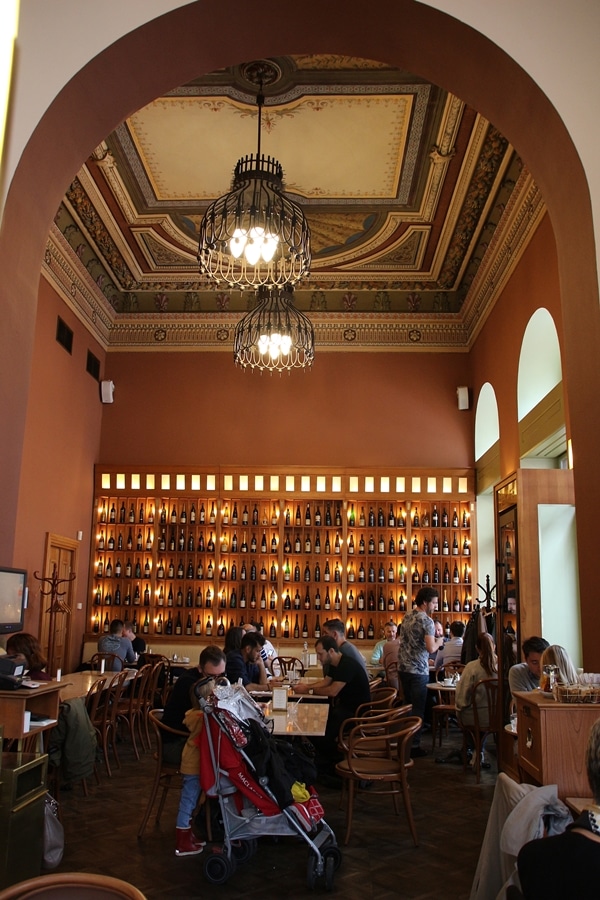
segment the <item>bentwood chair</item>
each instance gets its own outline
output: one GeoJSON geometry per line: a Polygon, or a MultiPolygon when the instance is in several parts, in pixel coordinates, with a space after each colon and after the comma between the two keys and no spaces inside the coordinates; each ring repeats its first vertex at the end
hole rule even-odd
{"type": "MultiPolygon", "coordinates": [[[[408,716],[412,711],[412,704],[407,704],[403,706],[384,709],[367,710],[363,715],[349,718],[342,722],[338,735],[337,743],[341,752],[347,753],[349,746],[349,737],[353,730],[359,728],[363,725],[371,727],[369,733],[373,736],[377,733],[372,726],[378,726],[382,735],[389,726],[389,722],[395,722],[408,716]]],[[[387,745],[382,744],[378,749],[373,743],[370,748],[370,753],[379,750],[385,750],[387,745]]]]}
{"type": "MultiPolygon", "coordinates": [[[[144,833],[159,791],[163,787],[156,816],[155,823],[159,824],[168,791],[170,789],[172,780],[180,775],[179,765],[163,761],[163,734],[168,733],[181,737],[189,737],[189,732],[175,729],[163,724],[162,720],[164,709],[151,709],[149,713],[149,719],[156,737],[157,747],[154,757],[156,762],[154,776],[147,805],[138,833],[138,838],[142,837],[144,833]]],[[[176,785],[179,787],[179,780],[176,785]]]]}
{"type": "Polygon", "coordinates": [[[93,654],[90,661],[91,669],[94,672],[100,672],[102,667],[102,662],[104,662],[104,669],[107,673],[123,670],[123,661],[117,654],[106,652],[98,652],[93,654]]]}
{"type": "Polygon", "coordinates": [[[348,844],[351,835],[355,794],[363,791],[364,784],[368,783],[367,797],[372,798],[382,794],[393,795],[395,813],[399,816],[398,796],[402,795],[406,814],[415,846],[418,842],[409,790],[407,771],[414,764],[409,755],[413,737],[421,727],[422,721],[420,717],[411,716],[397,721],[391,721],[382,729],[380,722],[364,722],[353,729],[348,738],[348,747],[345,759],[336,765],[336,771],[348,784],[346,831],[344,843],[348,844]]]}
{"type": "Polygon", "coordinates": [[[68,872],[40,876],[13,885],[0,891],[0,900],[84,900],[114,900],[118,898],[125,900],[146,900],[146,896],[130,883],[110,876],[79,872],[68,872]]]}
{"type": "Polygon", "coordinates": [[[152,674],[152,667],[149,663],[136,672],[134,679],[129,683],[126,696],[122,694],[118,702],[117,716],[118,722],[125,722],[129,731],[136,760],[140,759],[136,738],[136,729],[139,735],[143,748],[145,748],[143,729],[143,722],[148,682],[152,674]]]}
{"type": "Polygon", "coordinates": [[[290,673],[294,673],[295,677],[303,677],[305,673],[305,668],[300,658],[293,656],[275,656],[271,661],[270,665],[271,671],[274,676],[282,676],[286,677],[290,673]]]}
{"type": "Polygon", "coordinates": [[[450,718],[456,718],[455,693],[454,687],[450,690],[443,685],[444,678],[462,674],[464,667],[462,663],[449,663],[442,669],[438,670],[436,680],[438,687],[438,702],[431,707],[432,735],[432,748],[435,747],[436,736],[439,736],[439,747],[442,743],[442,734],[444,726],[447,738],[450,718]]]}
{"type": "Polygon", "coordinates": [[[381,711],[392,708],[397,695],[396,689],[388,687],[380,687],[371,692],[371,701],[361,704],[357,709],[355,714],[357,718],[367,715],[374,711],[381,711]]]}
{"type": "MultiPolygon", "coordinates": [[[[96,732],[98,744],[101,749],[102,745],[102,738],[99,726],[99,707],[108,678],[104,676],[97,679],[90,687],[85,699],[85,703],[89,718],[96,732]]],[[[98,786],[100,782],[97,763],[94,766],[94,775],[98,786]]]]}
{"type": "Polygon", "coordinates": [[[109,759],[109,747],[112,747],[113,754],[117,767],[121,768],[117,750],[117,732],[119,703],[129,675],[128,671],[123,671],[114,675],[109,686],[103,691],[100,697],[95,717],[92,722],[100,736],[100,742],[102,749],[104,761],[108,776],[113,777],[109,759]]]}
{"type": "Polygon", "coordinates": [[[498,712],[498,679],[482,679],[474,685],[470,707],[472,709],[473,723],[469,724],[465,723],[459,710],[458,715],[458,721],[463,733],[463,770],[467,772],[467,759],[468,739],[469,735],[473,742],[473,766],[476,776],[476,782],[480,783],[481,757],[485,741],[489,734],[495,734],[496,745],[498,742],[498,733],[500,726],[498,712]]]}

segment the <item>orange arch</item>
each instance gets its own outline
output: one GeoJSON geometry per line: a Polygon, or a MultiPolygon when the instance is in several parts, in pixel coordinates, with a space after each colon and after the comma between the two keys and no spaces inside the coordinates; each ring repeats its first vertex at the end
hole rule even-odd
{"type": "Polygon", "coordinates": [[[381,60],[408,69],[452,91],[498,126],[523,156],[546,200],[557,242],[564,328],[564,371],[577,464],[578,530],[593,532],[594,502],[586,498],[585,484],[593,483],[598,441],[589,426],[588,410],[595,404],[600,387],[598,290],[590,197],[585,174],[571,138],[557,112],[530,76],[498,46],[459,20],[412,0],[372,0],[366,21],[364,4],[351,0],[342,3],[306,0],[298,8],[284,8],[278,0],[263,0],[259,15],[248,15],[248,6],[237,0],[225,4],[197,2],[172,11],[123,37],[85,65],[55,98],[38,125],[20,159],[7,198],[0,241],[0,298],[4,328],[0,336],[0,457],[11,476],[0,483],[0,550],[10,558],[15,518],[40,267],[50,223],[69,182],[96,145],[128,115],[163,92],[208,71],[242,60],[289,53],[336,53],[381,60]]]}

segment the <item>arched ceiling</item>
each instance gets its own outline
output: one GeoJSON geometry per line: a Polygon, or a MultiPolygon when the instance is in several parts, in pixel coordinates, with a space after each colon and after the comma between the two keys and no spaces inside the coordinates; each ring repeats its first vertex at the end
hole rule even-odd
{"type": "MultiPolygon", "coordinates": [[[[468,349],[544,213],[542,196],[515,150],[495,127],[456,97],[412,74],[364,59],[321,55],[276,58],[281,78],[265,90],[261,149],[283,163],[286,191],[302,204],[311,228],[313,261],[310,276],[296,288],[296,303],[313,317],[318,344],[334,349],[392,347],[463,351],[468,349]]],[[[123,122],[97,149],[73,181],[56,215],[43,271],[109,349],[150,348],[162,343],[172,349],[198,342],[208,347],[228,348],[238,315],[253,305],[254,295],[213,285],[197,272],[197,226],[209,202],[228,191],[236,159],[256,150],[257,118],[256,87],[245,79],[242,66],[234,66],[197,79],[158,98],[123,122]]]]}

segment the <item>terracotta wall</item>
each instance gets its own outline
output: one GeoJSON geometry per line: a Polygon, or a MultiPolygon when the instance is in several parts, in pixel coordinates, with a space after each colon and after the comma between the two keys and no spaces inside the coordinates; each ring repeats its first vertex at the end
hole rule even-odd
{"type": "Polygon", "coordinates": [[[83,610],[73,612],[74,651],[78,654],[84,624],[93,484],[93,468],[98,452],[102,413],[98,383],[85,371],[88,348],[103,362],[104,352],[47,283],[41,278],[32,370],[27,412],[25,445],[19,494],[18,520],[15,537],[15,556],[12,564],[25,567],[29,574],[30,601],[25,622],[25,629],[38,634],[40,617],[40,594],[32,572],[43,570],[45,541],[48,531],[75,540],[79,529],[85,534],[79,551],[75,601],[83,604],[83,610]],[[58,314],[74,332],[72,356],[55,340],[58,314]]]}
{"type": "Polygon", "coordinates": [[[456,386],[468,383],[468,356],[464,354],[376,353],[327,353],[317,348],[313,372],[270,376],[244,372],[235,367],[231,353],[112,353],[107,356],[106,373],[116,384],[114,405],[105,408],[100,455],[102,463],[127,464],[236,465],[274,464],[340,466],[468,466],[473,464],[472,413],[457,411],[456,386]]]}
{"type": "Polygon", "coordinates": [[[546,215],[502,294],[501,302],[497,303],[479,335],[470,356],[471,371],[475,402],[483,384],[489,381],[496,391],[500,426],[500,459],[503,477],[519,467],[519,448],[517,410],[517,386],[519,355],[524,332],[533,313],[540,307],[546,307],[553,318],[561,345],[563,337],[556,246],[551,223],[546,215]]]}

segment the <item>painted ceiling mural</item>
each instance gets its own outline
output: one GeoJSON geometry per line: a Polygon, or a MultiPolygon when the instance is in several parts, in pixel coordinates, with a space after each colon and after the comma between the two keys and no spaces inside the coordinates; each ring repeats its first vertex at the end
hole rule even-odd
{"type": "MultiPolygon", "coordinates": [[[[544,214],[543,200],[517,152],[497,129],[461,100],[411,74],[370,61],[326,56],[300,56],[275,59],[280,79],[266,89],[262,120],[262,151],[282,162],[286,192],[302,205],[311,229],[312,262],[310,275],[295,288],[295,303],[313,318],[318,345],[342,349],[349,344],[370,349],[417,346],[421,349],[466,351],[544,214]]],[[[198,225],[208,204],[230,189],[234,165],[241,156],[256,152],[257,126],[256,86],[246,81],[241,65],[206,75],[159,98],[135,113],[106,138],[74,178],[57,213],[47,246],[44,273],[108,349],[204,346],[227,348],[240,313],[254,306],[254,294],[215,285],[199,274],[197,261],[198,225]]]]}

